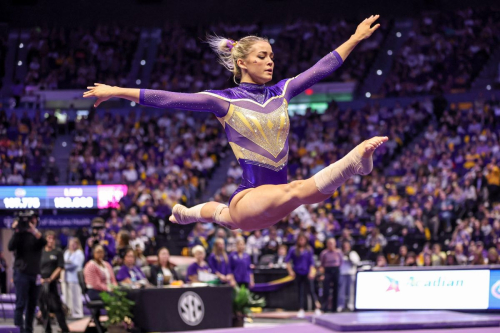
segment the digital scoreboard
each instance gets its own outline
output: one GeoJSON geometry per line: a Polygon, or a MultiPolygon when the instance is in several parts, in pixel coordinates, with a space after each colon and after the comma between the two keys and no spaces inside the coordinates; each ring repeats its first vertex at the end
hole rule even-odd
{"type": "Polygon", "coordinates": [[[94,186],[0,186],[0,209],[14,210],[29,209],[94,209],[117,208],[122,197],[127,194],[128,188],[126,185],[98,185],[94,186]]]}

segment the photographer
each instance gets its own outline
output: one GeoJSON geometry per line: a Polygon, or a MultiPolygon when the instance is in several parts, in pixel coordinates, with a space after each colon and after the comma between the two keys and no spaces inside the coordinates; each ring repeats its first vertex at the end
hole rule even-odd
{"type": "Polygon", "coordinates": [[[116,254],[116,250],[115,239],[111,235],[107,233],[105,226],[105,220],[99,217],[97,217],[92,220],[91,226],[92,230],[91,235],[87,240],[85,244],[85,255],[86,261],[91,260],[93,257],[92,250],[94,246],[99,245],[103,246],[105,253],[104,261],[111,263],[116,254]]]}
{"type": "Polygon", "coordinates": [[[41,280],[41,257],[43,248],[47,243],[40,232],[37,229],[38,219],[33,211],[19,213],[18,219],[12,225],[14,233],[8,244],[8,250],[14,252],[15,257],[14,268],[14,281],[16,292],[16,306],[14,316],[14,324],[19,327],[21,332],[33,333],[33,321],[39,293],[41,280]],[[25,315],[25,321],[23,321],[23,315],[25,315]]]}

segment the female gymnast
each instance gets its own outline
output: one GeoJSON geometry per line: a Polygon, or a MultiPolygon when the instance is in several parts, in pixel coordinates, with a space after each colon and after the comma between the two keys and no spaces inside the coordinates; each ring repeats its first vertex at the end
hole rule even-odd
{"type": "Polygon", "coordinates": [[[373,165],[372,155],[377,147],[387,141],[388,137],[375,137],[361,143],[345,156],[308,179],[287,183],[288,136],[289,132],[288,101],[335,71],[345,60],[359,42],[371,36],[381,24],[372,25],[380,16],[373,15],[359,24],[354,34],[334,51],[329,53],[312,67],[296,77],[285,79],[270,87],[264,85],[272,79],[274,64],[274,54],[267,39],[250,35],[236,41],[215,36],[209,37],[209,44],[219,56],[220,61],[240,82],[237,87],[218,91],[210,90],[191,94],[157,90],[122,88],[97,83],[84,93],[83,97],[96,97],[95,107],[113,97],[123,98],[147,106],[209,112],[214,113],[224,128],[233,151],[243,170],[242,182],[229,201],[229,206],[216,202],[203,203],[190,208],[178,204],[174,206],[170,221],[174,223],[185,224],[197,222],[212,222],[231,229],[253,230],[266,228],[276,223],[300,205],[318,203],[330,197],[338,187],[355,174],[365,175],[371,172],[373,165]]]}

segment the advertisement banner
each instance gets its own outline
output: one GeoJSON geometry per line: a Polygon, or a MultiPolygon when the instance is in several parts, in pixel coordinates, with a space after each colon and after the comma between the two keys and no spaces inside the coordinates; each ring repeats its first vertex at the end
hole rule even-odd
{"type": "Polygon", "coordinates": [[[357,276],[355,305],[357,309],[423,309],[466,309],[471,310],[488,309],[490,301],[490,289],[498,288],[490,284],[490,270],[486,269],[478,270],[443,270],[379,271],[359,272],[357,276]]]}
{"type": "MultiPolygon", "coordinates": [[[[41,216],[40,221],[39,228],[76,228],[89,227],[93,218],[95,218],[95,215],[82,215],[66,216],[58,215],[56,216],[41,216]]],[[[10,228],[14,220],[14,216],[5,216],[0,218],[0,228],[10,228]]]]}
{"type": "Polygon", "coordinates": [[[491,270],[490,273],[489,299],[489,309],[500,309],[500,270],[491,270]]]}
{"type": "Polygon", "coordinates": [[[126,185],[108,185],[86,186],[69,186],[4,186],[0,187],[0,209],[11,210],[36,209],[92,209],[117,208],[121,198],[127,194],[128,188],[126,185]]]}

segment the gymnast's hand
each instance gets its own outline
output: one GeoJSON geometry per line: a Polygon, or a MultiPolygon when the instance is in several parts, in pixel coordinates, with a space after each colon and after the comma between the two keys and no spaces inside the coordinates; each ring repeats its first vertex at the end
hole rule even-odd
{"type": "Polygon", "coordinates": [[[99,106],[102,102],[106,101],[114,96],[115,87],[110,86],[105,84],[95,83],[95,86],[91,86],[87,87],[88,91],[84,92],[83,96],[84,98],[93,97],[97,97],[97,99],[95,103],[94,102],[94,107],[95,107],[99,106]]]}
{"type": "Polygon", "coordinates": [[[367,18],[359,24],[353,36],[358,40],[362,40],[366,39],[372,35],[374,31],[376,31],[380,26],[380,24],[376,24],[375,26],[371,27],[371,25],[381,16],[379,15],[372,15],[371,17],[367,18]]]}

